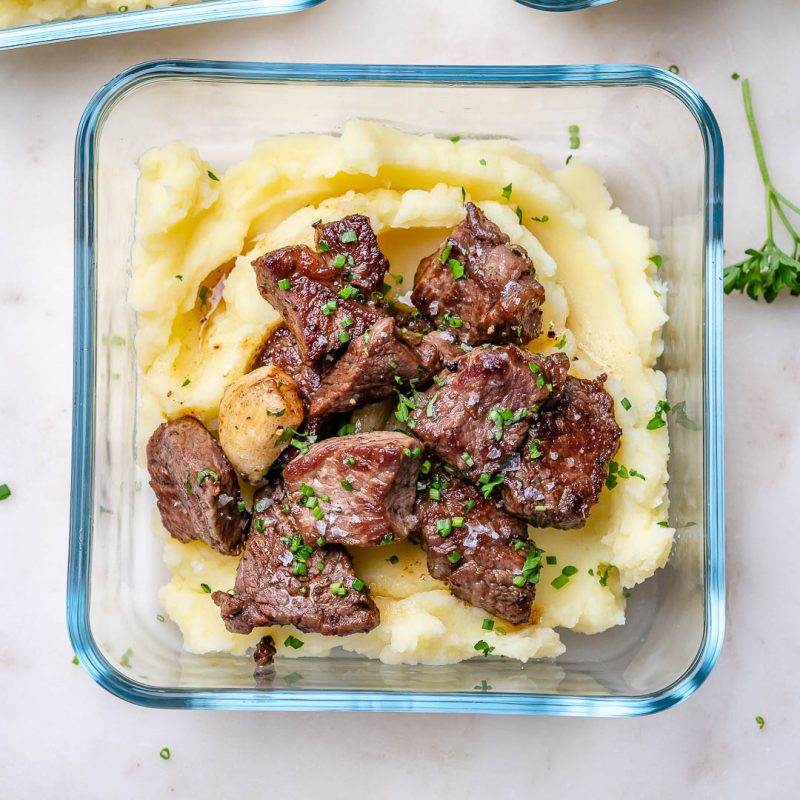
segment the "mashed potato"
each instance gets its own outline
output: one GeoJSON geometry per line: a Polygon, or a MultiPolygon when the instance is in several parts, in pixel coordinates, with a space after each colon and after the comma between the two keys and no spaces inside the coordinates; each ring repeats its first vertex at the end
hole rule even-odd
{"type": "Polygon", "coordinates": [[[552,174],[542,160],[507,142],[451,141],[410,134],[358,119],[347,124],[340,137],[299,135],[257,144],[252,157],[217,175],[195,150],[175,142],[151,151],[142,157],[130,300],[139,317],[136,345],[140,374],[140,430],[143,442],[160,421],[190,412],[214,429],[224,388],[244,373],[251,355],[280,318],[258,293],[251,261],[263,252],[291,244],[313,244],[311,224],[361,212],[370,218],[394,275],[403,277],[395,296],[410,287],[417,264],[463,217],[463,199],[471,199],[531,256],[548,297],[543,310],[543,336],[528,345],[536,353],[562,349],[574,358],[572,372],[583,378],[606,372],[623,436],[616,460],[646,477],[621,480],[613,491],[605,490],[583,530],[531,530],[532,539],[558,562],[543,568],[530,625],[512,626],[498,620],[492,632],[480,628],[488,613],[461,602],[427,573],[423,551],[407,542],[353,552],[356,572],[367,584],[381,612],[381,626],[368,633],[339,638],[299,633],[305,644],[298,652],[282,645],[291,628],[260,629],[247,636],[229,634],[202,583],[222,591],[233,587],[237,559],[220,555],[200,543],[180,544],[160,529],[171,580],[160,592],[161,603],[182,632],[186,649],[196,653],[218,651],[242,654],[271,631],[282,656],[325,655],[337,647],[388,663],[451,663],[475,656],[474,643],[483,638],[498,654],[523,661],[562,654],[559,627],[592,634],[625,622],[626,589],[650,577],[668,558],[675,530],[661,525],[667,517],[668,429],[646,430],[646,424],[666,389],[664,376],[652,367],[661,350],[664,291],[649,260],[655,249],[647,231],[614,208],[600,175],[578,159],[552,174]],[[219,304],[209,319],[203,289],[224,264],[228,274],[219,304]],[[566,564],[579,569],[560,590],[550,584],[566,564]]]}
{"type": "Polygon", "coordinates": [[[59,20],[97,16],[109,13],[125,13],[150,8],[158,8],[190,2],[195,2],[199,0],[0,0],[0,28],[5,28],[59,20]]]}

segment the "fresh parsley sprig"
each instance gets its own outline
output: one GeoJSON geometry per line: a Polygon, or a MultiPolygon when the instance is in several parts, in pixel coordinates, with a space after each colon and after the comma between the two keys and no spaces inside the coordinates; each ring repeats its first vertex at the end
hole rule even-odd
{"type": "Polygon", "coordinates": [[[742,89],[745,111],[765,191],[767,237],[760,249],[750,248],[745,251],[747,258],[724,269],[724,293],[729,294],[733,291],[746,292],[751,299],[756,300],[762,295],[767,303],[771,303],[784,289],[788,289],[792,296],[800,296],[800,235],[787,217],[788,210],[800,216],[800,208],[776,189],[769,174],[752,105],[749,81],[745,79],[742,83],[742,89]],[[784,250],[775,242],[773,226],[774,214],[779,218],[791,240],[790,253],[784,250]]]}

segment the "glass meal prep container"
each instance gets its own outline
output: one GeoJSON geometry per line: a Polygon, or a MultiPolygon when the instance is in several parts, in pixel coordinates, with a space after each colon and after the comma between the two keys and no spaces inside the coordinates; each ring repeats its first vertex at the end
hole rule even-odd
{"type": "Polygon", "coordinates": [[[515,1],[527,7],[540,10],[561,12],[579,10],[604,5],[614,2],[616,0],[517,0],[515,1]]]}
{"type": "Polygon", "coordinates": [[[121,33],[206,22],[213,22],[247,17],[293,13],[319,4],[325,0],[210,0],[206,2],[178,0],[179,5],[130,11],[123,1],[118,6],[125,11],[72,19],[28,24],[10,28],[0,28],[0,50],[121,33]]]}
{"type": "Polygon", "coordinates": [[[76,140],[74,390],[70,549],[67,606],[69,630],[76,654],[95,680],[118,697],[148,706],[229,709],[375,710],[632,716],[659,711],[689,696],[711,671],[722,644],[724,621],[722,342],[721,300],[723,151],[719,131],[710,109],[691,87],[671,73],[649,66],[454,67],[322,65],[161,61],[133,67],[102,88],[85,111],[76,140]],[[625,625],[594,636],[560,632],[568,650],[560,658],[527,663],[482,656],[451,666],[391,666],[352,655],[276,660],[274,681],[256,684],[252,658],[185,653],[177,626],[159,621],[158,589],[168,578],[159,543],[151,533],[154,503],[145,467],[136,463],[137,375],[133,345],[136,319],[127,302],[139,157],[150,147],[176,139],[197,147],[205,159],[221,168],[248,155],[257,139],[296,132],[334,133],[355,116],[379,120],[413,131],[467,137],[508,137],[553,163],[564,163],[567,125],[581,123],[581,156],[602,171],[617,204],[649,227],[663,257],[669,298],[664,353],[657,364],[668,378],[668,400],[685,402],[701,426],[693,431],[670,422],[670,520],[679,529],[668,566],[631,592],[625,625]]]}

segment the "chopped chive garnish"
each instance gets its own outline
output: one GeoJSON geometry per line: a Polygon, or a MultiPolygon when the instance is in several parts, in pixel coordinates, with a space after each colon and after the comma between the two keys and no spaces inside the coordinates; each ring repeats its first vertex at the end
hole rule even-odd
{"type": "Polygon", "coordinates": [[[465,463],[469,467],[473,467],[475,462],[469,453],[465,452],[461,454],[461,458],[465,463]]]}
{"type": "Polygon", "coordinates": [[[350,334],[346,331],[342,331],[344,332],[341,332],[338,338],[339,342],[344,344],[350,341],[350,334]]]}
{"type": "Polygon", "coordinates": [[[333,267],[337,269],[343,268],[347,262],[346,255],[339,253],[341,254],[337,254],[332,263],[333,267]]]}
{"type": "Polygon", "coordinates": [[[339,239],[342,244],[357,242],[358,238],[355,230],[347,230],[339,233],[339,239]]]}
{"type": "Polygon", "coordinates": [[[321,536],[317,538],[316,543],[319,548],[324,547],[327,543],[326,537],[325,536],[321,536]]]}
{"type": "Polygon", "coordinates": [[[523,214],[522,209],[518,206],[517,205],[515,212],[518,219],[519,224],[521,225],[522,223],[523,214]]]}
{"type": "Polygon", "coordinates": [[[191,383],[190,379],[186,378],[183,382],[182,384],[182,388],[187,386],[191,383]]]}
{"type": "Polygon", "coordinates": [[[165,622],[165,618],[162,614],[158,613],[156,616],[156,619],[160,622],[165,622]]]}
{"type": "Polygon", "coordinates": [[[556,565],[557,563],[557,557],[555,556],[547,556],[546,559],[546,563],[549,565],[556,565]]]}
{"type": "Polygon", "coordinates": [[[288,278],[283,278],[278,281],[278,287],[282,290],[287,290],[291,288],[291,280],[288,278]]]}
{"type": "Polygon", "coordinates": [[[453,143],[458,143],[456,142],[460,141],[461,137],[457,135],[450,137],[450,141],[453,143]]]}
{"type": "Polygon", "coordinates": [[[355,459],[351,456],[347,456],[343,459],[343,463],[348,466],[353,466],[355,463],[355,459]]]}
{"type": "Polygon", "coordinates": [[[763,730],[765,726],[765,720],[763,716],[759,715],[755,716],[755,721],[758,726],[760,730],[763,730]]]}
{"type": "Polygon", "coordinates": [[[663,427],[667,424],[666,415],[671,411],[671,406],[665,401],[658,401],[652,418],[648,422],[646,428],[649,430],[655,430],[663,427]]]}
{"type": "Polygon", "coordinates": [[[456,564],[460,561],[462,557],[460,553],[456,551],[452,551],[447,557],[449,562],[452,564],[456,564]]]}
{"type": "Polygon", "coordinates": [[[360,578],[355,578],[352,584],[352,588],[357,591],[361,591],[364,587],[364,583],[360,578]]]}
{"type": "Polygon", "coordinates": [[[237,502],[237,509],[240,513],[244,513],[246,509],[246,505],[244,501],[245,500],[240,500],[238,501],[237,502]]]}
{"type": "Polygon", "coordinates": [[[482,623],[482,629],[487,630],[493,630],[495,623],[495,621],[489,618],[485,618],[482,623]]]}
{"type": "Polygon", "coordinates": [[[322,313],[326,316],[330,316],[337,308],[337,304],[336,300],[330,299],[323,304],[322,309],[322,313]]]}
{"type": "Polygon", "coordinates": [[[339,596],[347,596],[347,590],[339,581],[331,583],[329,589],[332,594],[339,596]]]}
{"type": "Polygon", "coordinates": [[[443,264],[447,263],[453,246],[452,242],[448,242],[442,250],[439,256],[439,261],[443,264]]]}
{"type": "Polygon", "coordinates": [[[389,563],[393,564],[393,565],[398,563],[400,558],[396,555],[391,555],[387,560],[389,563]]]}
{"type": "Polygon", "coordinates": [[[652,262],[655,266],[657,270],[661,269],[663,263],[663,259],[661,255],[655,255],[648,257],[648,260],[652,262]]]}
{"type": "Polygon", "coordinates": [[[532,221],[543,223],[545,223],[549,221],[549,216],[547,215],[543,215],[541,216],[537,216],[531,217],[532,221]]]}
{"type": "Polygon", "coordinates": [[[253,522],[253,526],[257,532],[261,533],[265,532],[266,528],[265,521],[261,518],[256,518],[253,522]]]}
{"type": "Polygon", "coordinates": [[[347,479],[342,479],[341,481],[341,485],[345,490],[349,492],[353,490],[353,484],[347,479]]]}
{"type": "Polygon", "coordinates": [[[160,750],[159,754],[161,758],[165,760],[169,760],[171,756],[171,752],[169,748],[165,747],[160,750]]]}
{"type": "Polygon", "coordinates": [[[503,187],[502,191],[502,195],[506,200],[510,199],[512,191],[513,184],[509,183],[508,185],[503,187]]]}
{"type": "Polygon", "coordinates": [[[0,501],[6,499],[12,495],[11,491],[7,484],[3,483],[5,484],[0,484],[0,501]]]}
{"type": "Polygon", "coordinates": [[[209,594],[211,593],[211,589],[209,585],[205,583],[201,583],[200,586],[201,589],[204,593],[209,594]]]}
{"type": "Polygon", "coordinates": [[[203,469],[198,473],[196,481],[197,485],[200,486],[205,478],[209,477],[215,480],[219,481],[219,475],[214,471],[210,469],[203,469]]]}
{"type": "Polygon", "coordinates": [[[350,327],[354,324],[354,320],[350,317],[349,317],[342,319],[339,323],[341,327],[346,328],[350,327]]]}
{"type": "MultiPolygon", "coordinates": [[[[207,174],[210,179],[214,181],[219,181],[219,179],[211,170],[207,170],[207,174]]],[[[125,8],[125,10],[127,10],[127,6],[122,6],[119,8],[125,8]]]]}
{"type": "Polygon", "coordinates": [[[302,494],[306,497],[311,497],[315,495],[315,490],[309,485],[305,483],[301,483],[299,489],[302,494]]]}
{"type": "Polygon", "coordinates": [[[463,278],[465,273],[465,269],[463,264],[455,258],[449,258],[447,263],[451,270],[452,276],[455,280],[463,278]]]}
{"type": "Polygon", "coordinates": [[[321,239],[319,243],[318,248],[319,252],[328,252],[332,249],[326,240],[321,239]]]}
{"type": "Polygon", "coordinates": [[[632,405],[630,401],[627,397],[623,397],[620,402],[621,406],[626,410],[630,410],[632,406],[632,405]]]}
{"type": "Polygon", "coordinates": [[[338,292],[338,296],[343,299],[349,299],[354,296],[358,294],[358,291],[352,286],[349,285],[344,287],[338,292]]]}
{"type": "Polygon", "coordinates": [[[483,159],[480,159],[479,164],[482,166],[486,166],[487,163],[485,159],[481,158],[483,159]]]}
{"type": "Polygon", "coordinates": [[[296,650],[301,648],[305,643],[292,635],[288,635],[284,642],[284,645],[291,648],[296,650]]]}
{"type": "Polygon", "coordinates": [[[453,524],[450,518],[440,519],[436,521],[436,528],[439,533],[442,537],[448,537],[452,532],[453,524]]]}
{"type": "Polygon", "coordinates": [[[477,505],[477,501],[472,499],[470,499],[466,501],[465,506],[465,512],[463,513],[467,514],[477,505]]]}
{"type": "Polygon", "coordinates": [[[533,439],[529,445],[529,454],[531,459],[536,459],[541,458],[542,454],[541,447],[541,443],[539,439],[533,439]]]}
{"type": "Polygon", "coordinates": [[[668,520],[662,520],[657,523],[657,525],[664,528],[669,527],[669,523],[668,520]]]}
{"type": "MultiPolygon", "coordinates": [[[[337,434],[339,436],[352,435],[355,431],[355,423],[345,423],[339,427],[337,434]]],[[[347,463],[346,459],[344,463],[347,463]]]]}

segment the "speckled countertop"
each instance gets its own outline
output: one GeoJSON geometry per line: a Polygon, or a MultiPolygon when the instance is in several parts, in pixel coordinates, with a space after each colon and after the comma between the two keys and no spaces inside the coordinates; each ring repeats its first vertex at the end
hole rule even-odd
{"type": "Polygon", "coordinates": [[[726,149],[726,248],[731,257],[762,239],[762,194],[733,72],[751,76],[767,154],[787,193],[800,197],[800,91],[798,87],[800,7],[795,0],[626,0],[595,10],[562,15],[529,11],[509,0],[332,0],[301,15],[189,27],[0,54],[0,143],[4,176],[0,200],[0,342],[3,350],[0,377],[0,483],[8,482],[15,494],[0,505],[0,578],[5,600],[0,622],[0,794],[10,800],[65,798],[247,797],[313,795],[327,797],[427,798],[588,794],[593,797],[791,798],[800,796],[796,749],[800,731],[800,698],[795,677],[800,654],[798,629],[800,540],[793,503],[800,474],[800,430],[796,423],[800,376],[800,300],[782,299],[770,307],[737,297],[725,300],[728,623],[722,658],[704,686],[687,703],[657,716],[632,720],[411,715],[204,713],[144,710],[110,697],[73,663],[64,614],[69,494],[72,298],[72,149],[78,118],[99,84],[133,63],[157,57],[462,64],[501,63],[639,62],[672,65],[708,99],[722,128],[726,149]],[[157,754],[167,744],[173,753],[168,763],[157,754]],[[758,714],[767,720],[762,731],[753,720],[758,714]]]}

